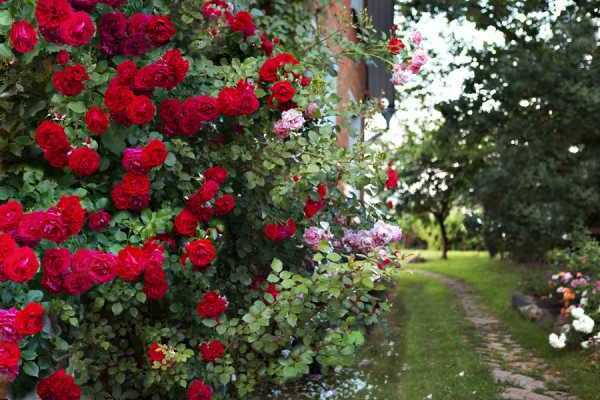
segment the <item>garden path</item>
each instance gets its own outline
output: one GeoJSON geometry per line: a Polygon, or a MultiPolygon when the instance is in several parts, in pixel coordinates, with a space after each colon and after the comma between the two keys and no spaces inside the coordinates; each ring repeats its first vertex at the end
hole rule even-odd
{"type": "Polygon", "coordinates": [[[455,292],[464,310],[465,316],[475,327],[481,340],[477,350],[482,359],[492,372],[494,380],[503,387],[500,397],[507,400],[578,400],[575,396],[569,394],[561,381],[560,374],[548,366],[543,360],[524,349],[515,342],[503,324],[481,304],[477,296],[471,288],[465,283],[434,272],[419,270],[411,271],[439,281],[455,292]]]}

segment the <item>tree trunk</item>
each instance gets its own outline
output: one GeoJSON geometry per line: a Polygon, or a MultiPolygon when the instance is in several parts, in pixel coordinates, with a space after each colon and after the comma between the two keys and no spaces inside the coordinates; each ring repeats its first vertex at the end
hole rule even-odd
{"type": "Polygon", "coordinates": [[[436,213],[434,216],[439,226],[440,230],[441,241],[442,251],[442,259],[446,260],[448,258],[449,242],[445,225],[445,221],[446,217],[445,215],[436,213]]]}

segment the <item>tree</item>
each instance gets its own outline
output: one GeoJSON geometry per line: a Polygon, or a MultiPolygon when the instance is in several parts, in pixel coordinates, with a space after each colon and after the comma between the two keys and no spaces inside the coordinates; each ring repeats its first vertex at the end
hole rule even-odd
{"type": "Polygon", "coordinates": [[[599,199],[600,165],[597,156],[600,144],[599,115],[595,111],[600,104],[598,89],[600,78],[600,63],[597,58],[598,43],[595,37],[599,10],[594,2],[578,1],[561,10],[552,10],[550,1],[512,2],[508,1],[474,2],[457,0],[448,2],[407,1],[405,5],[422,11],[446,13],[450,19],[469,19],[481,29],[493,28],[501,32],[505,41],[504,45],[488,47],[479,52],[471,51],[473,75],[465,84],[464,92],[458,100],[439,105],[445,121],[438,135],[454,138],[449,143],[463,143],[470,149],[485,149],[482,166],[470,179],[473,190],[469,198],[483,206],[486,225],[492,227],[498,240],[504,240],[517,259],[540,259],[549,248],[565,245],[565,239],[581,222],[590,227],[598,224],[597,203],[599,199]]]}

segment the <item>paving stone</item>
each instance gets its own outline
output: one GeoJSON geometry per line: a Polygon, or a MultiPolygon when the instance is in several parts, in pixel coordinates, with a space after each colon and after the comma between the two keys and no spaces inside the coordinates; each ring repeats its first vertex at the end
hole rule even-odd
{"type": "Polygon", "coordinates": [[[496,382],[510,385],[515,386],[531,391],[541,390],[545,389],[545,385],[542,381],[523,375],[514,373],[500,369],[494,369],[492,372],[494,378],[496,382]]]}
{"type": "Polygon", "coordinates": [[[544,395],[532,392],[525,389],[515,388],[507,388],[501,395],[502,398],[508,400],[555,400],[554,398],[544,395]]]}

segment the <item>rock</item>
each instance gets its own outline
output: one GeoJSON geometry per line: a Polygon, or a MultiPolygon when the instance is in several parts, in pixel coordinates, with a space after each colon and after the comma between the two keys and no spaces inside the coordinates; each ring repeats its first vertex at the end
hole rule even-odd
{"type": "Polygon", "coordinates": [[[413,257],[410,259],[409,259],[408,263],[411,264],[423,263],[427,261],[426,259],[418,255],[414,257],[413,257]]]}
{"type": "Polygon", "coordinates": [[[528,320],[533,321],[542,321],[545,317],[545,311],[539,307],[535,304],[531,304],[525,306],[519,307],[518,310],[522,316],[528,320]]]}
{"type": "Polygon", "coordinates": [[[534,304],[536,304],[535,299],[531,296],[525,295],[519,292],[515,292],[512,296],[512,307],[515,309],[520,309],[521,307],[528,306],[534,304]]]}

